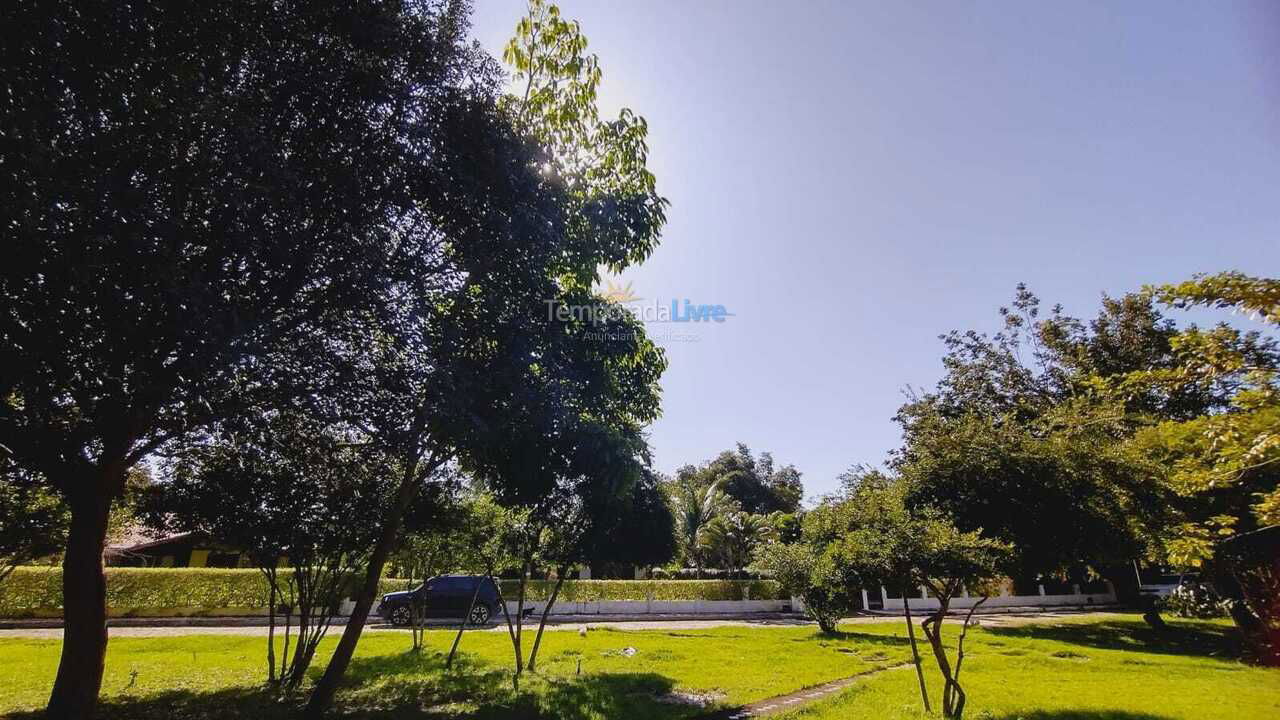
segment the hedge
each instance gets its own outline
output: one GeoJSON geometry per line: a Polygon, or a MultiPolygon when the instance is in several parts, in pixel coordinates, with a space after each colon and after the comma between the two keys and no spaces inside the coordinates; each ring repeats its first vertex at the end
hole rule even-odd
{"type": "MultiPolygon", "coordinates": [[[[252,569],[174,568],[107,568],[107,605],[113,615],[126,615],[148,610],[199,610],[267,608],[269,601],[268,584],[259,570],[252,569]]],[[[18,567],[0,585],[0,616],[16,617],[56,613],[62,606],[61,567],[18,567]]]]}
{"type": "MultiPolygon", "coordinates": [[[[173,568],[107,568],[107,603],[112,615],[183,614],[203,614],[218,610],[261,610],[267,607],[269,594],[266,581],[257,569],[173,568]]],[[[565,580],[558,599],[567,602],[619,601],[765,600],[780,599],[782,592],[776,581],[666,580],[565,580]]],[[[0,617],[24,617],[61,614],[61,567],[18,567],[0,586],[0,617]]],[[[535,580],[528,583],[526,599],[536,602],[548,599],[555,581],[535,580]]],[[[406,589],[410,582],[403,579],[384,578],[379,589],[383,593],[406,589]]],[[[505,598],[513,601],[516,596],[516,581],[504,580],[502,585],[505,598]]]]}

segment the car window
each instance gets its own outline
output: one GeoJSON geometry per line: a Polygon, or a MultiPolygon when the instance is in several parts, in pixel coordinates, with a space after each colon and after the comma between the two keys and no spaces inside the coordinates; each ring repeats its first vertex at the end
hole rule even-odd
{"type": "Polygon", "coordinates": [[[459,577],[446,577],[439,579],[438,587],[432,588],[438,592],[455,593],[463,591],[467,588],[467,578],[459,577]]]}

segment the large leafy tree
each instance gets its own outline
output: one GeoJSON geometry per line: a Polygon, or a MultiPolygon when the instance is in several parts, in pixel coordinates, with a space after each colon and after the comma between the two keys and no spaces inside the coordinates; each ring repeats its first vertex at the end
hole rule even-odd
{"type": "Polygon", "coordinates": [[[388,266],[422,251],[406,231],[417,225],[425,168],[436,158],[439,109],[489,85],[458,32],[457,8],[426,3],[178,4],[11,3],[0,10],[0,62],[6,69],[0,108],[0,226],[5,227],[6,257],[0,272],[0,440],[24,472],[37,473],[64,497],[72,515],[64,562],[65,628],[63,653],[48,709],[51,717],[87,717],[95,705],[106,645],[105,586],[101,557],[111,501],[122,492],[127,470],[161,444],[233,412],[246,395],[279,393],[299,372],[258,362],[275,347],[325,335],[338,310],[366,309],[386,283],[388,266]]]}
{"type": "Polygon", "coordinates": [[[676,553],[675,518],[662,488],[660,475],[645,467],[629,490],[619,498],[610,512],[596,524],[589,545],[588,559],[593,564],[613,563],[628,564],[643,568],[662,565],[672,560],[676,553]]]}
{"type": "MultiPolygon", "coordinates": [[[[594,102],[598,75],[581,76],[576,69],[588,61],[577,25],[558,25],[559,31],[522,39],[538,55],[572,35],[578,60],[543,66],[525,80],[539,98],[553,97],[563,110],[548,113],[515,96],[468,106],[449,124],[427,188],[442,189],[419,236],[434,244],[448,280],[418,290],[415,272],[389,291],[393,309],[349,345],[357,357],[350,364],[371,367],[364,381],[345,385],[363,423],[398,459],[403,474],[381,518],[381,527],[352,616],[306,709],[315,718],[327,708],[355,649],[405,510],[435,468],[452,461],[487,485],[499,501],[512,508],[530,507],[562,482],[601,477],[584,469],[586,449],[604,449],[608,457],[632,453],[630,439],[659,412],[657,379],[666,365],[661,353],[629,314],[612,312],[589,290],[601,266],[617,271],[647,256],[660,235],[666,201],[656,194],[647,161],[644,121],[627,112],[616,122],[599,121],[594,102]],[[577,307],[599,308],[599,313],[559,312],[577,307]],[[579,118],[566,124],[570,107],[579,118]]],[[[552,11],[535,3],[531,17],[552,11]]]]}
{"type": "MultiPolygon", "coordinates": [[[[1205,378],[1176,387],[1149,384],[1124,396],[1107,391],[1110,383],[1138,371],[1176,372],[1182,363],[1178,349],[1179,330],[1144,294],[1104,299],[1097,317],[1087,322],[1067,316],[1058,308],[1042,318],[1038,299],[1021,286],[1011,308],[1001,309],[1005,327],[993,335],[971,332],[946,335],[945,376],[933,392],[914,397],[898,413],[906,441],[893,466],[912,481],[912,503],[942,507],[966,529],[979,528],[1016,546],[1019,570],[1027,574],[1079,572],[1086,566],[1105,573],[1110,566],[1118,582],[1130,578],[1117,564],[1138,557],[1161,558],[1168,532],[1185,509],[1158,479],[1159,470],[1148,457],[1133,452],[1127,442],[1139,431],[1164,419],[1184,419],[1226,408],[1237,383],[1228,377],[1205,378]]],[[[1215,329],[1243,354],[1263,364],[1275,364],[1274,346],[1261,338],[1222,327],[1215,329]]]]}
{"type": "Polygon", "coordinates": [[[1151,479],[1149,469],[1126,451],[1110,416],[1070,403],[1037,419],[1018,422],[1005,415],[990,417],[975,412],[947,419],[929,411],[914,415],[908,443],[894,465],[910,483],[910,505],[942,508],[966,530],[984,529],[989,535],[1018,545],[1016,572],[1021,576],[1080,574],[1086,567],[1104,573],[1147,555],[1156,547],[1169,513],[1165,494],[1151,479]]]}
{"type": "MultiPolygon", "coordinates": [[[[1168,542],[1168,556],[1183,565],[1207,565],[1223,590],[1236,599],[1231,611],[1255,658],[1275,664],[1280,656],[1280,606],[1276,601],[1277,577],[1275,540],[1280,521],[1280,372],[1267,344],[1252,333],[1243,336],[1231,327],[1221,326],[1208,330],[1190,327],[1171,340],[1179,362],[1176,367],[1141,369],[1104,385],[1124,398],[1145,394],[1183,392],[1187,387],[1222,386],[1232,391],[1226,406],[1190,417],[1168,418],[1138,432],[1131,446],[1159,469],[1158,475],[1178,499],[1180,521],[1168,542]]],[[[1172,306],[1229,309],[1261,321],[1272,331],[1280,324],[1280,281],[1229,272],[1151,289],[1155,299],[1172,306]]]]}
{"type": "Polygon", "coordinates": [[[739,443],[734,450],[723,452],[702,466],[687,465],[677,470],[677,477],[686,478],[704,485],[716,484],[745,512],[759,514],[778,512],[791,514],[798,512],[803,498],[803,488],[800,472],[792,465],[776,467],[771,453],[763,452],[757,458],[746,445],[739,443]]]}
{"type": "MultiPolygon", "coordinates": [[[[1182,393],[1205,386],[1226,388],[1230,395],[1224,404],[1182,417],[1168,418],[1142,431],[1135,440],[1134,447],[1158,463],[1164,480],[1183,501],[1184,518],[1170,544],[1170,556],[1183,564],[1194,565],[1212,557],[1215,540],[1280,522],[1280,369],[1269,351],[1272,346],[1253,333],[1244,335],[1226,325],[1206,330],[1191,327],[1170,339],[1177,362],[1175,366],[1135,370],[1112,385],[1125,398],[1156,393],[1182,393]]],[[[1280,325],[1280,281],[1225,272],[1153,289],[1155,299],[1175,307],[1199,306],[1232,310],[1263,322],[1273,330],[1280,325]]]]}

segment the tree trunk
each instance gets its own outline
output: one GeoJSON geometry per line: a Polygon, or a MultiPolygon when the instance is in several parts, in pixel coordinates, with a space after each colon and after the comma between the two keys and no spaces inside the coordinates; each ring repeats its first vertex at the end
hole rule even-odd
{"type": "Polygon", "coordinates": [[[501,586],[499,580],[494,576],[494,572],[491,567],[488,572],[490,578],[494,583],[497,590],[498,601],[503,613],[504,618],[513,647],[513,652],[517,652],[518,648],[514,626],[512,622],[505,598],[501,590],[501,586]]]}
{"type": "MultiPolygon", "coordinates": [[[[102,482],[68,493],[71,521],[63,564],[64,635],[60,662],[47,709],[47,717],[53,720],[81,720],[93,716],[101,684],[107,645],[106,584],[103,561],[111,499],[110,482],[102,482]]],[[[91,478],[82,478],[80,482],[91,482],[91,478]]]]}
{"type": "Polygon", "coordinates": [[[922,623],[922,628],[931,646],[938,668],[944,679],[943,697],[943,717],[952,718],[956,717],[955,710],[956,691],[958,686],[953,677],[952,670],[943,645],[941,636],[942,626],[948,607],[946,600],[940,597],[939,609],[922,623]]]}
{"type": "Polygon", "coordinates": [[[317,683],[304,710],[306,720],[319,720],[331,704],[338,686],[350,662],[376,596],[383,568],[395,543],[404,515],[417,494],[423,479],[441,465],[444,460],[435,460],[424,471],[419,472],[421,461],[415,461],[406,469],[392,505],[384,519],[383,527],[369,560],[368,568],[353,611],[324,674],[317,683]]]}
{"type": "Polygon", "coordinates": [[[270,685],[275,685],[275,659],[274,642],[276,619],[276,585],[271,573],[263,571],[269,581],[269,618],[267,647],[268,681],[270,685]]]}
{"type": "Polygon", "coordinates": [[[453,642],[445,664],[445,670],[451,669],[462,634],[470,620],[471,614],[475,607],[478,597],[480,591],[483,586],[483,581],[477,583],[466,612],[453,642]]]}
{"type": "Polygon", "coordinates": [[[979,606],[986,602],[990,598],[984,594],[970,609],[965,618],[957,643],[957,658],[952,679],[958,698],[955,708],[955,718],[962,718],[967,697],[959,683],[959,679],[965,656],[964,649],[964,642],[971,624],[972,618],[979,606]]]}
{"type": "Polygon", "coordinates": [[[560,568],[557,574],[557,580],[549,599],[542,612],[539,625],[531,651],[528,663],[528,668],[530,672],[535,672],[537,654],[549,613],[553,606],[563,583],[567,568],[560,568]]]}
{"type": "Polygon", "coordinates": [[[527,555],[522,567],[520,582],[518,589],[517,609],[514,640],[516,661],[516,677],[520,675],[524,668],[524,660],[522,648],[522,637],[524,608],[527,584],[531,569],[532,560],[527,555]]]}
{"type": "Polygon", "coordinates": [[[904,585],[902,593],[905,616],[913,658],[924,707],[926,713],[931,712],[931,708],[922,667],[922,663],[917,644],[909,604],[909,589],[904,585]]]}

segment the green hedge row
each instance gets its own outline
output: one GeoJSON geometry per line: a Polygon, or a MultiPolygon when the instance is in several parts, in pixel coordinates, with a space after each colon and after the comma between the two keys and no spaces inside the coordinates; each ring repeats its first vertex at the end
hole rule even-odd
{"type": "MultiPolygon", "coordinates": [[[[266,608],[269,602],[268,584],[258,570],[248,569],[161,568],[107,568],[107,607],[115,615],[136,614],[140,611],[185,609],[202,610],[237,608],[266,608]]],[[[18,567],[0,585],[0,616],[16,617],[46,614],[60,609],[62,604],[61,567],[18,567]]]]}
{"type": "MultiPolygon", "coordinates": [[[[144,615],[151,611],[162,611],[189,610],[191,614],[223,609],[266,609],[269,595],[267,584],[259,571],[253,569],[159,568],[107,568],[107,603],[113,615],[144,615]]],[[[779,599],[783,593],[775,581],[669,580],[566,580],[560,592],[560,600],[567,602],[623,601],[762,600],[779,599]]],[[[0,584],[0,617],[24,617],[54,614],[61,608],[61,567],[19,567],[0,584]]],[[[545,601],[550,594],[555,582],[539,580],[528,583],[526,598],[532,601],[545,601]]],[[[402,579],[384,578],[379,589],[384,593],[407,589],[409,582],[402,579]]],[[[509,601],[516,598],[516,581],[503,581],[503,594],[509,601]]]]}

